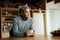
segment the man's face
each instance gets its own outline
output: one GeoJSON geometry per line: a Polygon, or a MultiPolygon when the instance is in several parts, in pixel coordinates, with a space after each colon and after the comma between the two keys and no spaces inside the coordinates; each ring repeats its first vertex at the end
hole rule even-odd
{"type": "Polygon", "coordinates": [[[27,7],[23,13],[23,15],[26,19],[27,18],[30,16],[30,9],[28,8],[27,7]]]}

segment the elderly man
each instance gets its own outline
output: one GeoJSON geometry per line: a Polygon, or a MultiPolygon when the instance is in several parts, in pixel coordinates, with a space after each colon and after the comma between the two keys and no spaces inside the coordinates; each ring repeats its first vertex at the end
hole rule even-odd
{"type": "Polygon", "coordinates": [[[33,21],[32,18],[30,17],[30,10],[29,7],[27,5],[23,5],[20,9],[19,12],[20,15],[15,18],[15,17],[13,22],[13,28],[12,28],[13,34],[14,36],[34,36],[35,33],[35,31],[32,32],[32,34],[30,33],[30,30],[33,30],[33,21]],[[31,34],[31,35],[30,35],[31,34]]]}

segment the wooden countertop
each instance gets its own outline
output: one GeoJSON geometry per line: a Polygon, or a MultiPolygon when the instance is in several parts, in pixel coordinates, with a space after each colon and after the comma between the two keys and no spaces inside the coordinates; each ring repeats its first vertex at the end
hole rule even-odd
{"type": "Polygon", "coordinates": [[[0,40],[60,40],[60,37],[58,36],[47,36],[41,35],[37,35],[34,37],[13,37],[1,39],[0,40]]]}

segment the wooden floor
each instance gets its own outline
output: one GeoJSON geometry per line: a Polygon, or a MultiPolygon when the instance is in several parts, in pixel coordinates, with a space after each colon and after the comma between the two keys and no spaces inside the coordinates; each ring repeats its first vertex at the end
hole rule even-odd
{"type": "Polygon", "coordinates": [[[34,37],[13,37],[1,39],[0,40],[60,40],[60,36],[45,36],[41,35],[37,35],[34,37]]]}

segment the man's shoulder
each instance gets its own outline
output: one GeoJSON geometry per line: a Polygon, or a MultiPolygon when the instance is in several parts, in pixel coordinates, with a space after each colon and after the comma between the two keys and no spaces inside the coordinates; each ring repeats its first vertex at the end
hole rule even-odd
{"type": "Polygon", "coordinates": [[[13,18],[13,20],[17,20],[21,18],[19,16],[15,16],[17,17],[13,18]]]}
{"type": "Polygon", "coordinates": [[[33,21],[32,17],[30,17],[29,20],[33,21]]]}
{"type": "Polygon", "coordinates": [[[13,19],[19,19],[19,16],[17,16],[13,19]]]}

